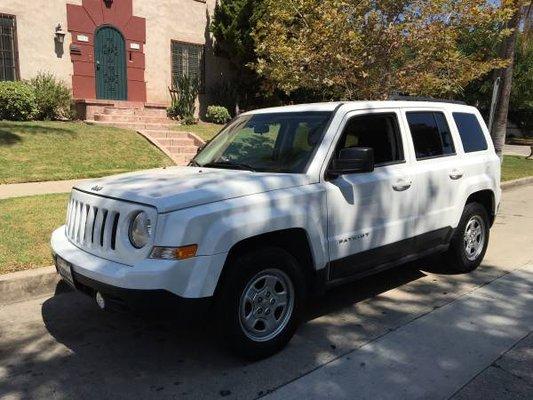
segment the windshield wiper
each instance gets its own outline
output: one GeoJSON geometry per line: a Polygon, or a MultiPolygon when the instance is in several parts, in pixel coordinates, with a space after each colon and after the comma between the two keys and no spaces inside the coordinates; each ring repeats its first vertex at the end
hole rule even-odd
{"type": "Polygon", "coordinates": [[[202,166],[195,160],[193,159],[189,162],[189,166],[200,167],[202,166]]]}
{"type": "Polygon", "coordinates": [[[255,168],[247,164],[228,161],[215,161],[217,162],[212,162],[204,164],[203,167],[207,167],[218,168],[216,167],[225,168],[229,168],[229,169],[233,168],[252,171],[255,172],[256,170],[255,168]]]}

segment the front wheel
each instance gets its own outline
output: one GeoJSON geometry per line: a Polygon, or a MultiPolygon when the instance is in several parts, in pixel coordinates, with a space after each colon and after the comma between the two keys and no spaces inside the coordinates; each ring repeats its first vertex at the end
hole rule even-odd
{"type": "Polygon", "coordinates": [[[480,264],[484,256],[487,249],[489,238],[489,221],[486,209],[480,203],[468,203],[464,210],[458,227],[451,241],[449,249],[447,253],[447,260],[453,270],[459,272],[469,272],[475,270],[480,264]]]}
{"type": "Polygon", "coordinates": [[[233,351],[248,359],[258,359],[267,357],[282,349],[290,340],[297,328],[305,294],[305,281],[296,259],[282,248],[266,248],[252,251],[237,257],[231,264],[217,300],[217,315],[227,343],[233,351]]]}

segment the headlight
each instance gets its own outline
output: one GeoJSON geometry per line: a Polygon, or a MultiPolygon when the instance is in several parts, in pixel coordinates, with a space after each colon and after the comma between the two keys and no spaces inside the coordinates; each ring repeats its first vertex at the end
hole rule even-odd
{"type": "Polygon", "coordinates": [[[151,222],[148,216],[145,212],[141,211],[133,218],[130,224],[129,233],[129,239],[133,246],[139,249],[143,247],[148,243],[152,233],[152,229],[151,222]]]}

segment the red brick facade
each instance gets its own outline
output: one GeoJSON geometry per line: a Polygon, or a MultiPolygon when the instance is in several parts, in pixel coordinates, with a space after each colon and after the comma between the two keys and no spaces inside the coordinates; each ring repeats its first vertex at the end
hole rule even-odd
{"type": "Polygon", "coordinates": [[[73,66],[73,75],[72,80],[73,94],[76,99],[96,99],[96,86],[94,54],[94,44],[95,32],[99,27],[107,25],[118,29],[124,37],[126,42],[127,84],[128,101],[139,102],[146,102],[145,61],[144,46],[146,42],[146,20],[132,15],[132,0],[83,0],[82,6],[67,4],[68,31],[72,34],[72,44],[69,50],[73,66]]]}

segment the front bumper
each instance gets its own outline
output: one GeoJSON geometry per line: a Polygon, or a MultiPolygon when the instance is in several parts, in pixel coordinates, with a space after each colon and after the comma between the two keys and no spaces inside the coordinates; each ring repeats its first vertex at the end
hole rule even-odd
{"type": "Polygon", "coordinates": [[[73,271],[73,284],[75,289],[88,295],[94,298],[98,291],[104,297],[106,309],[117,311],[130,311],[151,312],[156,311],[171,312],[182,319],[184,317],[192,319],[207,313],[212,303],[212,297],[200,298],[184,298],[165,290],[151,290],[127,289],[105,284],[89,278],[73,271]]]}
{"type": "Polygon", "coordinates": [[[186,299],[195,299],[208,298],[213,296],[227,253],[210,256],[199,256],[185,260],[164,260],[144,259],[133,265],[127,265],[101,258],[87,252],[72,244],[65,235],[64,226],[53,232],[51,240],[51,246],[54,254],[59,256],[71,264],[74,281],[96,290],[101,289],[110,292],[122,292],[121,297],[136,298],[141,295],[154,294],[158,297],[162,294],[166,297],[165,293],[186,299]]]}

